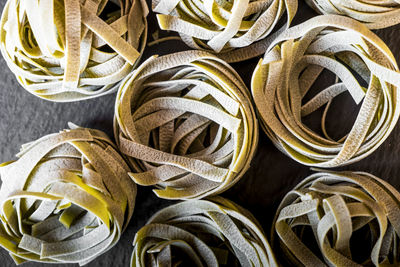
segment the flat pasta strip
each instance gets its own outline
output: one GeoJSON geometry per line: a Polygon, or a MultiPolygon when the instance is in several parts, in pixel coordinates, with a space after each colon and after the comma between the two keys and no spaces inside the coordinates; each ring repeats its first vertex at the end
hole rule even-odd
{"type": "Polygon", "coordinates": [[[145,1],[139,0],[114,1],[106,0],[68,0],[32,0],[26,1],[8,0],[2,14],[1,24],[0,46],[1,52],[8,66],[15,75],[21,86],[34,95],[47,100],[58,102],[68,102],[88,99],[111,93],[116,91],[121,80],[132,71],[139,61],[145,47],[147,36],[147,23],[146,18],[148,11],[145,1]]]}
{"type": "Polygon", "coordinates": [[[262,126],[277,148],[295,160],[305,165],[330,168],[352,163],[364,158],[372,153],[385,141],[398,121],[400,110],[400,95],[397,91],[400,86],[400,73],[395,59],[386,44],[364,25],[350,18],[336,15],[325,15],[315,17],[280,34],[270,45],[264,57],[259,63],[253,74],[251,87],[254,100],[259,113],[262,126]],[[327,112],[333,99],[347,90],[356,104],[360,104],[359,113],[350,131],[344,138],[333,140],[327,133],[325,125],[327,112]],[[325,68],[336,75],[336,82],[323,89],[307,102],[303,103],[305,96],[325,68]],[[303,118],[325,105],[325,110],[321,120],[322,135],[303,124],[303,118]],[[366,88],[360,84],[367,84],[366,88]],[[360,74],[357,78],[354,73],[360,74]]]}
{"type": "Polygon", "coordinates": [[[222,1],[206,0],[208,1],[196,0],[183,1],[181,0],[153,0],[152,7],[154,12],[159,13],[157,17],[160,28],[164,30],[170,30],[178,32],[185,43],[193,49],[205,50],[216,53],[221,53],[228,62],[243,60],[260,55],[263,51],[260,50],[260,44],[256,48],[249,45],[256,44],[271,34],[282,17],[286,12],[287,18],[287,22],[283,28],[287,28],[290,24],[297,11],[297,0],[256,0],[252,1],[246,0],[222,1]],[[238,48],[243,48],[240,54],[247,54],[244,56],[239,56],[233,51],[238,48]]]}
{"type": "Polygon", "coordinates": [[[175,266],[179,264],[185,266],[192,264],[196,266],[244,266],[267,267],[279,266],[265,236],[258,223],[251,213],[232,202],[221,197],[211,197],[204,200],[188,200],[165,208],[157,212],[136,234],[133,244],[134,248],[131,260],[131,266],[139,267],[150,266],[175,266]],[[154,260],[155,264],[151,265],[154,260]]]}
{"type": "Polygon", "coordinates": [[[258,127],[248,90],[238,75],[226,62],[207,52],[199,51],[186,51],[160,57],[151,57],[123,81],[118,93],[115,109],[115,118],[114,129],[120,151],[127,156],[134,171],[129,174],[137,184],[157,187],[155,192],[159,197],[171,199],[182,199],[199,198],[220,193],[226,190],[239,180],[250,166],[258,140],[258,127]]]}
{"type": "Polygon", "coordinates": [[[306,0],[306,3],[316,11],[321,14],[334,14],[347,16],[357,20],[365,24],[369,29],[380,29],[390,27],[400,23],[400,1],[383,1],[365,0],[361,1],[355,0],[336,0],[332,1],[326,0],[306,0]]]}
{"type": "Polygon", "coordinates": [[[129,168],[110,139],[102,131],[78,127],[71,124],[71,129],[48,135],[23,146],[17,160],[0,164],[0,177],[2,181],[0,192],[0,246],[7,249],[17,264],[27,261],[59,263],[78,263],[83,266],[114,246],[129,223],[134,208],[136,195],[136,186],[128,176],[129,168]]]}
{"type": "Polygon", "coordinates": [[[400,261],[400,253],[398,245],[400,233],[400,193],[388,183],[383,180],[365,172],[346,172],[321,172],[310,175],[300,183],[284,197],[277,211],[272,228],[272,245],[276,252],[282,255],[282,264],[300,266],[335,266],[339,267],[356,266],[398,266],[400,261]]]}

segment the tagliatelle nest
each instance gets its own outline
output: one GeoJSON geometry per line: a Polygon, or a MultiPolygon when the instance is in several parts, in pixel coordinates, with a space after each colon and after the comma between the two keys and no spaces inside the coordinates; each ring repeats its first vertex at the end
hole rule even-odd
{"type": "Polygon", "coordinates": [[[28,261],[55,263],[73,263],[86,264],[115,245],[126,227],[132,215],[135,203],[136,187],[128,175],[129,168],[108,137],[101,131],[83,128],[76,128],[45,136],[33,142],[23,145],[18,160],[0,164],[0,175],[2,182],[0,193],[0,245],[8,251],[17,264],[28,261]]]}
{"type": "Polygon", "coordinates": [[[365,0],[361,1],[355,0],[348,0],[344,1],[338,0],[333,1],[325,0],[306,0],[308,5],[321,14],[334,14],[348,16],[361,22],[371,29],[379,29],[389,27],[400,23],[400,1],[396,0],[392,1],[387,1],[365,0]]]}
{"type": "Polygon", "coordinates": [[[224,61],[206,52],[198,51],[185,51],[147,60],[130,76],[123,81],[117,95],[114,128],[120,151],[128,157],[135,172],[129,174],[135,182],[141,185],[155,185],[158,189],[154,191],[159,197],[177,199],[199,198],[223,192],[239,180],[248,168],[253,157],[258,141],[258,130],[255,113],[252,107],[249,92],[238,74],[224,61]]]}
{"type": "Polygon", "coordinates": [[[386,182],[370,174],[362,172],[330,172],[328,173],[315,173],[304,180],[285,196],[278,209],[272,231],[277,242],[270,244],[274,247],[279,245],[281,250],[275,250],[276,255],[283,252],[282,259],[295,266],[336,266],[340,267],[359,266],[399,266],[400,262],[399,238],[400,234],[400,193],[386,182]]]}
{"type": "Polygon", "coordinates": [[[399,103],[400,96],[397,91],[400,85],[400,75],[396,61],[391,52],[384,42],[362,24],[350,18],[334,15],[326,15],[313,18],[284,32],[273,42],[253,74],[252,83],[252,92],[265,132],[279,149],[300,163],[307,165],[325,167],[333,167],[355,162],[369,155],[380,146],[392,131],[398,119],[400,110],[399,103]],[[331,138],[325,128],[326,115],[332,101],[337,96],[346,91],[350,93],[356,104],[362,103],[357,117],[350,132],[338,141],[331,138]],[[302,103],[304,97],[325,68],[336,75],[338,82],[323,89],[308,102],[302,103]],[[325,106],[325,110],[321,121],[323,136],[304,125],[302,118],[325,106]],[[353,73],[359,74],[358,80],[353,73]],[[360,85],[365,83],[367,87],[360,85]]]}
{"type": "Polygon", "coordinates": [[[74,101],[97,97],[115,91],[119,83],[133,68],[137,63],[145,46],[147,31],[146,17],[148,12],[145,0],[133,0],[119,1],[119,6],[108,3],[118,1],[100,0],[39,0],[8,0],[2,14],[0,44],[1,52],[9,67],[16,76],[20,84],[28,91],[37,96],[48,100],[61,102],[74,101]]]}
{"type": "MultiPolygon", "coordinates": [[[[214,52],[226,52],[235,48],[245,47],[266,37],[273,31],[283,14],[287,13],[287,26],[289,25],[297,11],[297,0],[290,0],[286,1],[280,0],[255,0],[213,1],[191,0],[187,1],[175,0],[152,0],[153,12],[162,13],[157,15],[158,22],[162,30],[168,30],[177,31],[185,43],[192,48],[206,50],[214,52]]],[[[251,52],[252,48],[247,48],[251,52]]],[[[252,53],[258,53],[254,50],[252,53]]]]}
{"type": "Polygon", "coordinates": [[[134,240],[134,251],[132,257],[131,266],[141,267],[148,266],[174,266],[179,263],[183,266],[226,266],[244,266],[267,267],[278,266],[273,253],[267,240],[256,219],[246,210],[232,202],[220,197],[213,197],[206,200],[191,200],[170,206],[159,211],[137,233],[134,240]]]}

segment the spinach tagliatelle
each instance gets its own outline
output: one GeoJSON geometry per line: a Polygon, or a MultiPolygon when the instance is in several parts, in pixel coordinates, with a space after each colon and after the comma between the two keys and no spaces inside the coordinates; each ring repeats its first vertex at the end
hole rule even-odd
{"type": "Polygon", "coordinates": [[[17,264],[29,261],[52,263],[77,263],[84,265],[108,250],[116,244],[131,218],[135,204],[136,186],[128,176],[129,168],[107,135],[100,131],[71,125],[72,129],[45,136],[35,141],[23,145],[18,160],[0,164],[0,177],[2,182],[0,192],[0,246],[6,249],[17,264]]]}
{"type": "Polygon", "coordinates": [[[276,254],[280,255],[285,264],[310,267],[319,266],[355,267],[368,266],[400,266],[400,256],[399,240],[400,232],[400,193],[385,181],[365,172],[322,172],[311,175],[299,184],[284,197],[277,211],[272,230],[273,239],[271,244],[276,254]]]}
{"type": "Polygon", "coordinates": [[[81,100],[101,96],[115,91],[119,83],[133,68],[137,64],[145,46],[147,31],[146,17],[148,12],[146,2],[142,0],[111,1],[103,0],[8,0],[3,12],[1,22],[0,48],[3,56],[12,72],[16,75],[18,82],[28,91],[37,96],[51,101],[64,102],[81,100]]]}
{"type": "Polygon", "coordinates": [[[302,164],[323,167],[333,167],[355,162],[369,155],[381,145],[392,131],[398,120],[400,109],[399,103],[400,73],[394,56],[382,40],[364,25],[350,18],[336,15],[316,16],[301,24],[284,31],[271,45],[253,73],[252,82],[252,94],[261,119],[261,123],[268,136],[279,149],[302,164]],[[349,133],[339,140],[332,139],[325,129],[326,114],[334,98],[348,90],[356,104],[362,103],[357,117],[349,133]],[[322,89],[306,103],[302,101],[325,68],[337,76],[337,82],[322,89]],[[325,108],[321,121],[322,135],[312,130],[303,123],[302,118],[323,107],[325,108]],[[366,88],[360,84],[367,84],[366,88]]]}
{"type": "Polygon", "coordinates": [[[178,32],[185,43],[192,48],[196,49],[225,54],[224,59],[228,61],[238,61],[257,56],[263,53],[261,45],[248,46],[267,37],[276,27],[283,14],[287,13],[287,21],[284,28],[288,27],[296,13],[298,4],[296,0],[252,0],[238,0],[228,1],[224,0],[220,1],[210,0],[191,0],[187,1],[177,0],[152,0],[152,7],[154,12],[159,13],[157,17],[160,28],[164,30],[170,30],[178,32]],[[236,48],[243,48],[239,54],[235,52],[235,56],[231,56],[229,52],[236,48]]]}
{"type": "Polygon", "coordinates": [[[365,0],[361,1],[357,0],[348,0],[344,1],[338,0],[333,1],[325,0],[306,0],[308,5],[321,14],[334,14],[347,16],[357,20],[365,24],[369,29],[379,29],[389,27],[400,23],[400,1],[396,0],[392,1],[391,0],[387,1],[365,0]]]}
{"type": "Polygon", "coordinates": [[[220,197],[212,197],[205,200],[189,200],[165,208],[156,213],[137,233],[134,240],[134,249],[131,262],[131,267],[164,266],[178,266],[174,264],[184,266],[239,266],[272,267],[278,266],[273,253],[267,240],[256,219],[246,210],[232,202],[220,197]]]}
{"type": "Polygon", "coordinates": [[[128,157],[134,171],[130,175],[135,182],[141,185],[156,186],[155,192],[159,197],[173,199],[199,198],[220,193],[226,190],[238,181],[249,167],[251,159],[253,158],[258,141],[258,126],[247,88],[237,73],[224,61],[207,52],[199,51],[186,51],[159,57],[153,56],[145,62],[134,72],[123,81],[117,95],[114,126],[115,134],[120,151],[128,157]]]}

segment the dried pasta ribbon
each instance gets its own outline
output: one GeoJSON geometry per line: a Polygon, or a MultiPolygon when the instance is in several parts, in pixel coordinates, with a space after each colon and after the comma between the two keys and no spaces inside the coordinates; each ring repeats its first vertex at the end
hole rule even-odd
{"type": "Polygon", "coordinates": [[[258,126],[248,90],[239,76],[226,62],[207,52],[197,51],[186,51],[163,56],[158,58],[154,56],[145,62],[134,72],[123,81],[117,95],[114,129],[120,151],[128,157],[134,172],[129,174],[137,184],[156,187],[155,193],[161,198],[176,199],[200,198],[225,191],[240,179],[248,168],[253,157],[258,140],[258,126]]]}
{"type": "Polygon", "coordinates": [[[267,267],[278,266],[275,257],[263,232],[257,221],[250,212],[232,202],[221,197],[212,197],[205,200],[189,200],[165,208],[156,213],[137,233],[134,240],[134,249],[131,261],[131,266],[139,267],[150,266],[175,266],[179,264],[183,266],[244,266],[267,267]]]}
{"type": "Polygon", "coordinates": [[[278,209],[272,228],[273,246],[275,253],[280,253],[287,264],[295,266],[335,266],[339,267],[358,266],[398,266],[400,262],[400,253],[398,245],[400,233],[400,193],[388,183],[370,174],[363,172],[320,172],[307,177],[284,197],[278,209]]]}
{"type": "Polygon", "coordinates": [[[261,119],[261,123],[265,131],[277,148],[295,160],[306,165],[322,167],[334,167],[352,163],[366,157],[379,147],[392,131],[399,117],[400,108],[399,103],[400,95],[397,91],[400,85],[400,74],[395,58],[384,42],[364,25],[350,18],[336,15],[324,15],[315,17],[284,32],[272,42],[265,55],[254,71],[252,79],[252,94],[261,119]],[[346,91],[350,93],[356,104],[362,103],[357,118],[348,134],[339,140],[332,139],[328,134],[325,127],[326,113],[335,97],[346,91]],[[322,89],[308,102],[302,103],[306,94],[325,68],[337,76],[337,82],[322,89]],[[326,107],[321,120],[322,135],[312,130],[302,123],[302,118],[322,107],[326,107]],[[358,74],[359,78],[354,77],[354,73],[358,74]],[[367,83],[367,87],[360,85],[367,83]]]}
{"type": "MultiPolygon", "coordinates": [[[[229,52],[233,52],[234,48],[243,48],[258,42],[268,36],[275,29],[283,14],[287,13],[287,21],[284,28],[289,26],[297,10],[297,0],[256,0],[252,1],[246,0],[223,1],[206,0],[208,1],[198,0],[181,1],[179,0],[153,0],[152,5],[153,11],[159,13],[157,17],[160,28],[164,30],[170,30],[178,32],[185,43],[190,47],[194,49],[205,50],[217,53],[223,53],[227,61],[238,61],[238,56],[235,52],[232,60],[229,52]]],[[[247,54],[239,60],[243,60],[260,55],[266,50],[260,51],[260,45],[255,45],[242,50],[240,54],[247,54]]]]}
{"type": "Polygon", "coordinates": [[[2,14],[1,24],[0,46],[1,52],[8,66],[15,75],[21,86],[31,93],[41,98],[52,101],[61,102],[77,101],[92,98],[111,93],[116,91],[121,80],[132,71],[138,62],[145,46],[147,35],[147,25],[146,18],[148,11],[145,1],[141,0],[127,0],[121,1],[97,0],[8,0],[2,14]]]}
{"type": "Polygon", "coordinates": [[[385,28],[396,25],[400,23],[400,1],[396,0],[392,1],[385,1],[365,0],[361,1],[353,0],[336,0],[332,1],[326,0],[306,0],[306,3],[316,11],[321,14],[334,14],[347,16],[357,20],[365,24],[369,29],[378,29],[385,28]]]}
{"type": "Polygon", "coordinates": [[[101,131],[78,127],[71,124],[71,129],[48,135],[27,144],[23,145],[16,161],[6,162],[0,165],[0,176],[2,183],[0,190],[0,246],[7,249],[17,265],[27,261],[53,263],[78,263],[82,266],[108,250],[116,244],[131,218],[135,204],[136,186],[128,176],[129,168],[110,139],[101,131]]]}

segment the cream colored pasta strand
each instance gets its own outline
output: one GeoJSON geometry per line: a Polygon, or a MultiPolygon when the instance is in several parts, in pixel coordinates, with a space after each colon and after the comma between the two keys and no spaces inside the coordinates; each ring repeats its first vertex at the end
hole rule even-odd
{"type": "Polygon", "coordinates": [[[400,4],[397,0],[386,4],[386,1],[378,1],[368,0],[364,1],[348,0],[337,0],[333,1],[319,0],[305,0],[313,9],[322,14],[335,14],[348,16],[361,22],[371,29],[378,29],[385,28],[396,25],[400,23],[400,4]]]}

